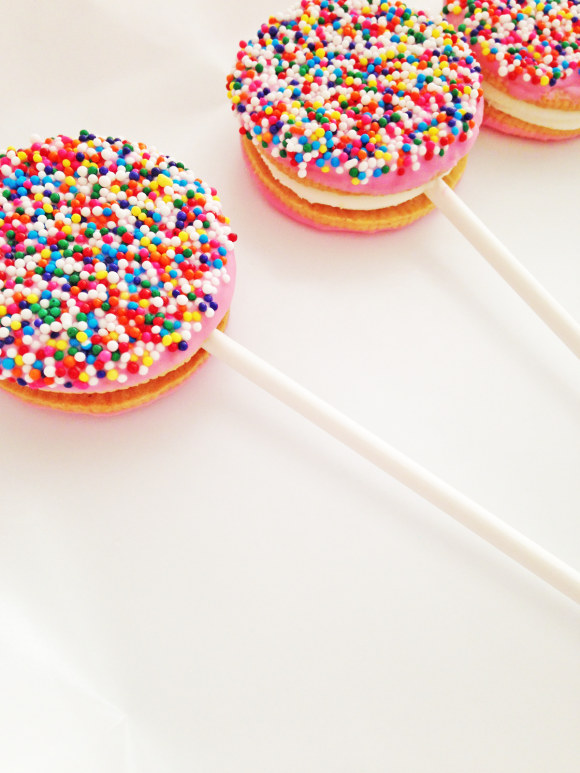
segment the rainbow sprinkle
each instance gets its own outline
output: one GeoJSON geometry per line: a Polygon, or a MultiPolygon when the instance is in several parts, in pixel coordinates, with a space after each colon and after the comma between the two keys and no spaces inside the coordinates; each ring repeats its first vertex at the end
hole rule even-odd
{"type": "Polygon", "coordinates": [[[457,29],[472,46],[480,45],[481,55],[491,62],[499,62],[498,76],[514,80],[520,77],[525,81],[537,86],[559,86],[580,70],[580,0],[562,0],[551,2],[541,2],[510,0],[506,3],[465,0],[456,0],[443,8],[443,12],[450,15],[463,15],[457,29]]]}
{"type": "Polygon", "coordinates": [[[368,5],[352,0],[336,4],[327,0],[305,0],[288,12],[271,17],[252,40],[240,42],[237,64],[227,79],[228,95],[241,123],[240,133],[276,158],[288,159],[301,178],[314,166],[322,172],[347,173],[354,185],[365,184],[372,178],[395,172],[400,175],[417,170],[436,155],[443,156],[450,145],[471,138],[479,98],[481,77],[479,67],[466,43],[444,19],[413,11],[402,3],[373,2],[368,5]]]}
{"type": "Polygon", "coordinates": [[[62,135],[42,141],[35,137],[30,148],[0,150],[0,379],[16,380],[22,386],[85,390],[105,379],[121,387],[128,379],[145,381],[150,367],[167,353],[184,352],[190,339],[219,308],[215,300],[221,283],[228,283],[227,256],[237,238],[231,231],[214,189],[204,184],[182,165],[152,148],[111,137],[104,139],[82,130],[77,140],[62,135]]]}

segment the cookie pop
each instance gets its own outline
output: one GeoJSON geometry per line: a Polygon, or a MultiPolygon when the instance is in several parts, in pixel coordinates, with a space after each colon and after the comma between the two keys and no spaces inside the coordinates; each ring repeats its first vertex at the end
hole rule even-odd
{"type": "Polygon", "coordinates": [[[480,66],[463,37],[444,19],[413,10],[401,2],[304,0],[285,13],[270,17],[251,40],[241,41],[236,63],[227,80],[228,95],[239,122],[243,153],[262,192],[275,207],[302,223],[328,230],[363,232],[387,230],[407,225],[437,206],[481,254],[576,355],[580,358],[580,326],[455,195],[452,188],[462,174],[467,154],[476,139],[483,112],[480,66]]]}
{"type": "Polygon", "coordinates": [[[200,345],[216,327],[225,328],[235,282],[234,237],[216,193],[180,163],[143,144],[112,137],[102,138],[84,131],[77,137],[34,138],[30,147],[0,152],[2,191],[0,205],[0,387],[28,401],[64,410],[93,413],[110,413],[135,407],[151,400],[178,385],[208,357],[200,345]]]}
{"type": "Polygon", "coordinates": [[[557,0],[545,2],[514,0],[499,3],[495,0],[455,0],[442,8],[446,18],[457,27],[458,32],[471,46],[482,71],[485,100],[484,124],[505,133],[545,141],[564,140],[580,136],[580,6],[577,0],[557,0]]]}
{"type": "Polygon", "coordinates": [[[232,234],[215,190],[194,176],[184,166],[142,144],[81,132],[77,140],[63,135],[42,142],[36,137],[29,149],[10,149],[0,157],[3,180],[0,234],[0,387],[27,401],[60,410],[104,414],[137,407],[176,386],[211,353],[466,526],[580,604],[580,574],[251,353],[222,333],[231,301],[235,274],[232,234]]]}

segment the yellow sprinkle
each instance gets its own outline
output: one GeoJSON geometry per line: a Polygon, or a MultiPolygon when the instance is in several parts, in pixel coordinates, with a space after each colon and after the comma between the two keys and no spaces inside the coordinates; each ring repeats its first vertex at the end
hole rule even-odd
{"type": "Polygon", "coordinates": [[[171,335],[166,335],[162,338],[162,342],[164,346],[168,347],[172,343],[172,339],[171,335]]]}
{"type": "Polygon", "coordinates": [[[146,299],[141,299],[139,302],[139,306],[143,308],[145,308],[149,305],[149,301],[146,299]]]}
{"type": "Polygon", "coordinates": [[[185,313],[184,311],[183,317],[184,321],[190,322],[192,320],[193,316],[191,312],[187,311],[185,313]]]}
{"type": "Polygon", "coordinates": [[[192,317],[193,321],[197,322],[201,321],[201,315],[200,313],[196,311],[197,312],[192,312],[192,317]]]}
{"type": "MultiPolygon", "coordinates": [[[[30,304],[37,303],[38,301],[38,296],[34,293],[30,293],[27,297],[27,302],[30,304]]],[[[1,312],[1,307],[0,309],[0,314],[1,312]]]]}
{"type": "Polygon", "coordinates": [[[87,382],[89,381],[89,377],[87,373],[83,371],[84,372],[81,372],[79,376],[79,380],[83,382],[87,382]]]}
{"type": "Polygon", "coordinates": [[[134,216],[137,216],[141,214],[141,210],[140,207],[136,206],[133,206],[131,210],[131,214],[134,216]]]}
{"type": "Polygon", "coordinates": [[[56,348],[59,350],[63,350],[67,348],[67,343],[63,340],[58,340],[56,344],[56,348]]]}
{"type": "Polygon", "coordinates": [[[76,339],[81,343],[87,340],[88,337],[86,333],[82,331],[81,331],[77,333],[76,339]]]}
{"type": "Polygon", "coordinates": [[[12,321],[10,327],[14,330],[19,330],[21,327],[21,322],[19,321],[12,321]]]}
{"type": "Polygon", "coordinates": [[[153,360],[149,356],[145,356],[143,359],[143,365],[149,367],[153,364],[153,360]]]}
{"type": "Polygon", "coordinates": [[[107,372],[107,379],[113,381],[117,379],[119,374],[117,370],[113,369],[107,372]]]}
{"type": "Polygon", "coordinates": [[[107,277],[107,273],[108,273],[105,269],[104,271],[100,271],[95,274],[97,275],[95,275],[98,280],[104,279],[107,277]]]}
{"type": "Polygon", "coordinates": [[[162,174],[158,175],[157,180],[159,184],[160,185],[164,187],[172,184],[171,179],[165,175],[162,174]]]}
{"type": "Polygon", "coordinates": [[[188,240],[188,235],[185,231],[181,231],[179,234],[179,237],[182,242],[184,242],[188,240]]]}
{"type": "Polygon", "coordinates": [[[15,362],[17,366],[22,366],[23,364],[23,359],[21,355],[17,355],[15,358],[15,362]]]}
{"type": "Polygon", "coordinates": [[[78,214],[73,214],[71,218],[71,219],[73,223],[77,223],[81,222],[81,216],[78,214]]]}
{"type": "Polygon", "coordinates": [[[130,296],[129,292],[125,291],[126,292],[122,292],[120,296],[122,300],[129,300],[130,296]]]}
{"type": "Polygon", "coordinates": [[[176,343],[179,343],[182,339],[181,335],[177,332],[176,331],[171,334],[172,341],[176,343]]]}

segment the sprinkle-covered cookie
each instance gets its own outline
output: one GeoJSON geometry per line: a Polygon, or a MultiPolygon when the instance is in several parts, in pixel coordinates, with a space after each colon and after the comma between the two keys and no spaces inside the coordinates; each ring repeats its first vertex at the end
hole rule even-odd
{"type": "Polygon", "coordinates": [[[530,136],[537,134],[539,139],[565,139],[580,133],[580,0],[556,0],[552,2],[509,0],[502,2],[475,0],[455,0],[443,8],[447,19],[456,25],[459,34],[471,45],[482,68],[485,98],[489,108],[485,116],[495,126],[515,134],[530,136]]]}
{"type": "Polygon", "coordinates": [[[240,132],[257,145],[261,152],[296,169],[298,177],[319,180],[324,184],[354,191],[361,184],[379,193],[416,187],[440,171],[433,159],[449,157],[448,170],[467,151],[476,129],[480,84],[480,68],[463,38],[441,17],[432,18],[401,3],[374,2],[367,4],[351,0],[337,4],[325,0],[304,0],[286,13],[271,17],[250,41],[241,41],[236,64],[228,78],[228,94],[241,125],[240,132]],[[405,176],[405,180],[395,183],[393,179],[405,176]]]}
{"type": "Polygon", "coordinates": [[[34,137],[29,148],[0,151],[0,382],[28,388],[87,395],[136,387],[184,365],[226,315],[232,298],[235,270],[232,244],[236,241],[215,191],[181,164],[145,145],[114,137],[102,138],[84,131],[74,138],[62,135],[43,141],[34,137]]]}

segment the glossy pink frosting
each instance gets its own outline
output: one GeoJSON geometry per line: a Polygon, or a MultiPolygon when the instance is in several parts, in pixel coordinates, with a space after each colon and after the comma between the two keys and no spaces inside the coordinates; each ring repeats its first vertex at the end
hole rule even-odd
{"type": "MultiPolygon", "coordinates": [[[[203,348],[203,344],[217,327],[228,311],[230,307],[235,287],[236,269],[234,250],[228,253],[227,273],[230,278],[228,283],[220,282],[219,287],[214,289],[213,294],[218,305],[218,309],[211,318],[203,314],[202,323],[202,330],[198,332],[191,330],[191,338],[188,342],[188,350],[172,352],[168,350],[162,351],[159,359],[150,366],[146,377],[124,371],[128,378],[122,385],[115,381],[111,381],[106,378],[100,379],[97,384],[84,390],[75,388],[67,389],[63,386],[57,384],[48,391],[55,391],[67,393],[81,393],[86,394],[95,393],[114,392],[144,383],[165,374],[181,365],[191,358],[199,349],[203,348]]],[[[36,388],[33,383],[29,388],[36,388]]]]}
{"type": "MultiPolygon", "coordinates": [[[[497,79],[503,84],[509,95],[516,99],[533,102],[537,102],[546,97],[550,100],[560,99],[562,94],[569,95],[572,100],[580,100],[580,71],[576,68],[572,75],[558,80],[554,86],[535,85],[530,81],[526,81],[520,76],[512,80],[508,77],[498,75],[501,63],[496,60],[491,62],[482,55],[481,43],[472,47],[473,55],[479,63],[484,79],[490,75],[497,79]]],[[[459,14],[448,13],[445,18],[456,28],[465,21],[466,11],[459,14]]],[[[544,104],[545,108],[549,106],[544,104]]]]}
{"type": "MultiPolygon", "coordinates": [[[[481,53],[479,44],[474,51],[474,55],[480,64],[484,78],[492,75],[501,82],[513,98],[526,101],[536,102],[546,97],[550,100],[560,99],[564,93],[574,100],[580,100],[580,73],[577,69],[571,76],[560,80],[553,86],[534,85],[531,81],[527,82],[521,77],[511,80],[507,77],[501,77],[498,73],[500,63],[496,61],[490,63],[481,53]]],[[[543,107],[550,107],[544,103],[543,107]]]]}
{"type": "MultiPolygon", "coordinates": [[[[331,168],[331,172],[325,173],[321,172],[316,166],[309,166],[308,171],[307,181],[315,182],[329,189],[341,191],[355,195],[386,195],[399,193],[420,187],[439,175],[449,172],[471,149],[477,138],[483,115],[483,99],[479,98],[477,112],[474,117],[475,126],[472,130],[472,136],[467,138],[463,143],[457,140],[451,145],[446,147],[445,156],[434,156],[430,161],[420,160],[420,168],[413,172],[410,167],[406,167],[405,174],[401,175],[392,172],[379,178],[371,177],[368,183],[362,186],[353,186],[348,173],[338,174],[331,168]]],[[[278,158],[274,159],[277,165],[290,170],[296,171],[296,167],[292,167],[289,159],[278,158]]],[[[261,152],[270,153],[269,149],[261,152]]]]}

